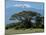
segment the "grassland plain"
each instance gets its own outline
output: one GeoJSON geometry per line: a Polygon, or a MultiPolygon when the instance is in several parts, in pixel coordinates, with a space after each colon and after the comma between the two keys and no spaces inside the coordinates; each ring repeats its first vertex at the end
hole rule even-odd
{"type": "Polygon", "coordinates": [[[20,34],[31,33],[43,33],[44,31],[44,29],[36,28],[30,29],[32,28],[28,29],[22,29],[16,30],[13,28],[11,29],[9,29],[4,32],[6,32],[5,35],[9,35],[16,34],[20,34]]]}

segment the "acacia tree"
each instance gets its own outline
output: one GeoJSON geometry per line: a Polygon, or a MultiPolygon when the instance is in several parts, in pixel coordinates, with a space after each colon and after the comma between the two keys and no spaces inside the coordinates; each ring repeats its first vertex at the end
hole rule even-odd
{"type": "Polygon", "coordinates": [[[32,17],[39,15],[40,14],[35,12],[29,11],[21,11],[23,12],[16,13],[11,16],[10,20],[16,20],[16,19],[22,22],[21,23],[20,25],[21,25],[28,28],[31,27],[32,27],[32,21],[31,23],[32,17]]]}

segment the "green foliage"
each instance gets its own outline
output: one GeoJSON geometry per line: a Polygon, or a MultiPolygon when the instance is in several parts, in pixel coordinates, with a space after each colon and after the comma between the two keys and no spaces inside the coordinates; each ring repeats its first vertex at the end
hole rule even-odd
{"type": "Polygon", "coordinates": [[[18,30],[20,28],[17,26],[14,28],[18,30]]]}
{"type": "Polygon", "coordinates": [[[5,29],[8,29],[8,27],[5,27],[5,29]]]}
{"type": "Polygon", "coordinates": [[[11,24],[7,24],[5,27],[5,29],[7,29],[12,28],[16,26],[16,23],[9,23],[11,24]]]}
{"type": "Polygon", "coordinates": [[[25,29],[32,28],[44,28],[44,22],[43,24],[41,23],[45,21],[43,19],[42,21],[43,17],[41,17],[39,13],[34,12],[30,11],[25,11],[12,15],[10,19],[15,20],[13,19],[17,19],[18,20],[22,22],[20,22],[9,24],[7,27],[6,25],[6,29],[15,27],[15,29],[20,29],[25,28],[23,29],[27,28],[25,29]],[[32,17],[36,16],[36,20],[35,18],[36,22],[34,25],[33,25],[32,21],[31,23],[32,17]]]}
{"type": "Polygon", "coordinates": [[[42,27],[44,24],[44,20],[43,19],[45,18],[38,16],[36,18],[36,27],[42,27]],[[43,24],[42,25],[42,23],[43,23],[43,24]]]}

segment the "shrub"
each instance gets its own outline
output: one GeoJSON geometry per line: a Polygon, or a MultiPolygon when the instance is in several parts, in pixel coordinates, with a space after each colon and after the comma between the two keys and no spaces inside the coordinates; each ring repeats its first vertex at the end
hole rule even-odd
{"type": "Polygon", "coordinates": [[[5,29],[8,29],[8,27],[5,27],[5,29]]]}
{"type": "Polygon", "coordinates": [[[17,26],[14,28],[17,30],[20,28],[17,26]]]}

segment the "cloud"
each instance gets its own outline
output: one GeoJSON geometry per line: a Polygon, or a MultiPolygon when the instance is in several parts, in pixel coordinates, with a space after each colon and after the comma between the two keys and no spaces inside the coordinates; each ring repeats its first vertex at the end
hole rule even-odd
{"type": "Polygon", "coordinates": [[[28,8],[32,7],[28,4],[16,4],[13,6],[17,7],[24,8],[28,8]]]}
{"type": "Polygon", "coordinates": [[[23,4],[16,4],[13,6],[18,7],[22,7],[23,8],[24,7],[23,4]]]}
{"type": "Polygon", "coordinates": [[[32,7],[28,4],[24,4],[25,7],[29,8],[32,7]]]}

